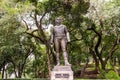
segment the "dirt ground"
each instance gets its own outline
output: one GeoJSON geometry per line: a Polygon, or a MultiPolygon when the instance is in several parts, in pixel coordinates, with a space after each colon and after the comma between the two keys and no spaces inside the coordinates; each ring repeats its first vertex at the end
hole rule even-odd
{"type": "MultiPolygon", "coordinates": [[[[85,69],[84,76],[80,77],[81,71],[82,70],[80,70],[75,73],[75,77],[77,78],[81,78],[84,79],[82,78],[87,79],[98,79],[98,77],[100,73],[99,71],[94,70],[93,71],[93,66],[90,65],[85,69]],[[92,69],[90,69],[91,67],[92,69]]],[[[117,70],[119,75],[120,77],[120,70],[117,70]]],[[[110,71],[112,69],[107,69],[106,72],[110,71]]]]}

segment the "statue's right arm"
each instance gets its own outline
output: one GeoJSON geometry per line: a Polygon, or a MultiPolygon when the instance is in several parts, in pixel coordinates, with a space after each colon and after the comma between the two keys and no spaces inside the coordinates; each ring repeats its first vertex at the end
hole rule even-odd
{"type": "Polygon", "coordinates": [[[50,37],[50,43],[53,44],[53,33],[50,37]]]}
{"type": "Polygon", "coordinates": [[[50,38],[50,43],[53,44],[54,33],[52,28],[52,30],[50,38]]]}
{"type": "Polygon", "coordinates": [[[65,31],[67,39],[67,42],[70,42],[70,36],[68,31],[65,25],[65,31]]]}

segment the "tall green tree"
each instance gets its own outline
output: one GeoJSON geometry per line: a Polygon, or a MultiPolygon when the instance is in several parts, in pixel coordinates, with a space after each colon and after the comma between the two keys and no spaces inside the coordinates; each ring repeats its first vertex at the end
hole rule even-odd
{"type": "MultiPolygon", "coordinates": [[[[115,4],[110,2],[102,1],[96,1],[96,3],[91,3],[91,6],[89,12],[89,18],[93,21],[89,21],[91,22],[91,27],[88,27],[88,31],[89,29],[91,33],[94,33],[90,35],[94,37],[90,39],[92,40],[92,42],[90,50],[92,55],[93,55],[97,62],[100,61],[102,69],[105,70],[106,67],[105,67],[109,59],[111,59],[111,58],[115,52],[118,48],[119,42],[119,26],[117,26],[118,22],[117,23],[115,22],[119,20],[119,18],[116,19],[115,16],[118,16],[119,11],[119,7],[115,4]],[[113,12],[113,8],[116,7],[116,13],[113,12]]],[[[112,2],[114,2],[113,0],[112,2]]]]}

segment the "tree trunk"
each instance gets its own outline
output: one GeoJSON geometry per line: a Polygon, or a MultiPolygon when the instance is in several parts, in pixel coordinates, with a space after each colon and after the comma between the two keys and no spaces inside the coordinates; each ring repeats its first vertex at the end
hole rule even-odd
{"type": "Polygon", "coordinates": [[[102,61],[101,63],[101,67],[104,71],[106,68],[107,61],[102,61]]]}
{"type": "MultiPolygon", "coordinates": [[[[92,30],[97,34],[98,38],[97,37],[97,42],[94,48],[95,52],[96,55],[101,63],[102,69],[105,69],[104,61],[103,61],[100,51],[99,53],[99,48],[102,41],[102,32],[97,32],[97,30],[93,28],[97,27],[96,26],[93,22],[92,26],[91,30],[92,30]]],[[[103,26],[101,22],[101,28],[103,26]]]]}
{"type": "Polygon", "coordinates": [[[3,63],[2,75],[2,79],[4,79],[5,69],[5,60],[3,63]]]}
{"type": "Polygon", "coordinates": [[[97,59],[95,59],[95,70],[98,71],[99,71],[99,60],[97,59]]]}
{"type": "Polygon", "coordinates": [[[5,67],[5,74],[4,72],[5,76],[5,79],[7,79],[8,75],[7,76],[8,72],[7,74],[7,68],[8,64],[6,64],[5,67]]]}
{"type": "Polygon", "coordinates": [[[2,79],[4,79],[5,67],[5,65],[2,70],[2,79]]]}
{"type": "Polygon", "coordinates": [[[81,68],[81,72],[80,77],[83,77],[85,72],[86,67],[88,66],[88,61],[89,63],[88,57],[86,61],[86,62],[82,69],[81,68]]]}
{"type": "Polygon", "coordinates": [[[52,60],[51,64],[55,64],[53,65],[57,64],[56,55],[55,55],[53,46],[50,46],[50,55],[52,56],[52,60]]]}
{"type": "Polygon", "coordinates": [[[18,78],[21,78],[21,64],[19,62],[18,71],[18,78]]]}
{"type": "Polygon", "coordinates": [[[12,62],[14,69],[15,76],[17,79],[18,75],[17,77],[16,67],[14,63],[12,62]]]}
{"type": "Polygon", "coordinates": [[[95,60],[95,70],[98,71],[99,71],[99,60],[97,58],[97,56],[96,56],[94,51],[90,48],[89,51],[90,49],[90,54],[92,55],[94,60],[95,60]]]}
{"type": "Polygon", "coordinates": [[[50,55],[49,51],[50,47],[49,43],[46,41],[46,45],[45,43],[46,49],[47,61],[49,74],[48,76],[50,77],[51,73],[51,68],[50,59],[50,55]]]}

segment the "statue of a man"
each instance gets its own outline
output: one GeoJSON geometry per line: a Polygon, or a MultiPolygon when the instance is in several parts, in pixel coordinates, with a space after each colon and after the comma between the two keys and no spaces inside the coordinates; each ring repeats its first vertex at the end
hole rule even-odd
{"type": "Polygon", "coordinates": [[[71,42],[70,41],[69,33],[65,25],[62,24],[62,18],[59,17],[55,19],[55,27],[54,25],[53,29],[50,41],[52,43],[54,43],[56,55],[57,65],[58,67],[60,65],[60,61],[59,57],[60,51],[60,47],[62,49],[63,57],[64,57],[64,61],[65,65],[69,66],[70,65],[72,64],[69,64],[68,60],[68,56],[66,48],[67,44],[67,42],[71,42]]]}

